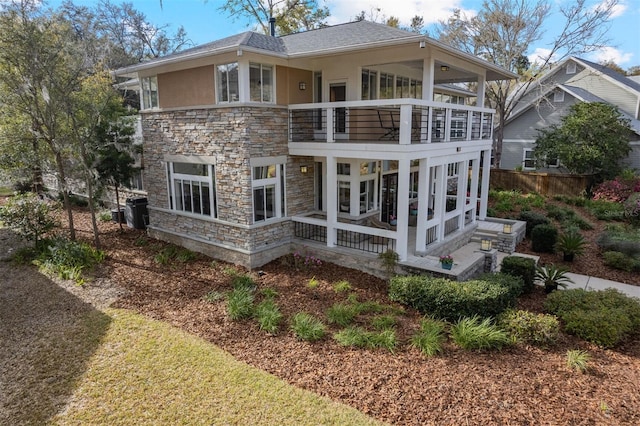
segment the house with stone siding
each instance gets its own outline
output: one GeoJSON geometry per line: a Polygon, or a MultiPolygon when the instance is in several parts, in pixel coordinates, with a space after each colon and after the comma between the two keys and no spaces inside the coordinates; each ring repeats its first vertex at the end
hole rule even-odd
{"type": "Polygon", "coordinates": [[[344,264],[363,255],[373,259],[389,249],[398,253],[401,264],[451,251],[468,242],[480,223],[486,219],[494,110],[484,106],[484,83],[515,78],[513,73],[424,36],[364,20],[285,36],[275,36],[246,32],[116,71],[118,76],[139,79],[140,86],[145,188],[148,194],[149,235],[252,269],[298,249],[344,264]],[[472,93],[462,83],[475,83],[472,93]]]}

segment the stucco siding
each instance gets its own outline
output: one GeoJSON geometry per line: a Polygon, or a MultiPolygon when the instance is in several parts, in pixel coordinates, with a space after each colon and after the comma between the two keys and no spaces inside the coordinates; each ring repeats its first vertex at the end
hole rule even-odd
{"type": "Polygon", "coordinates": [[[214,66],[205,66],[191,69],[161,74],[157,75],[158,81],[158,85],[159,103],[161,108],[167,108],[208,105],[215,104],[214,76],[214,66]]]}

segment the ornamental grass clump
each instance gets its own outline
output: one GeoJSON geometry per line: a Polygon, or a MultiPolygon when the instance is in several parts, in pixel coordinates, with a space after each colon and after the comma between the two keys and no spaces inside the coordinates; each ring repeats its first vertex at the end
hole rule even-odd
{"type": "Polygon", "coordinates": [[[442,352],[443,348],[443,344],[446,338],[444,333],[445,327],[445,323],[429,318],[424,318],[420,324],[420,329],[411,338],[411,346],[420,350],[425,356],[429,357],[434,356],[442,352]]]}
{"type": "Polygon", "coordinates": [[[454,342],[463,349],[469,350],[498,349],[508,345],[511,341],[507,333],[492,323],[491,318],[482,319],[477,316],[467,318],[462,318],[451,326],[451,336],[454,342]]]}
{"type": "Polygon", "coordinates": [[[246,288],[238,287],[232,290],[227,296],[227,305],[226,303],[227,313],[231,320],[238,321],[243,319],[250,318],[253,314],[254,295],[252,291],[246,288]]]}
{"type": "Polygon", "coordinates": [[[300,312],[295,314],[291,321],[291,329],[299,340],[314,342],[323,338],[326,332],[324,324],[317,318],[305,312],[300,312]]]}
{"type": "Polygon", "coordinates": [[[568,350],[566,354],[566,364],[569,369],[583,373],[587,372],[589,367],[589,362],[591,359],[591,355],[587,351],[581,350],[568,350]]]}
{"type": "Polygon", "coordinates": [[[256,306],[255,313],[255,317],[259,325],[260,329],[265,331],[270,334],[276,334],[283,317],[283,314],[281,313],[279,308],[272,299],[267,299],[256,306]]]}
{"type": "Polygon", "coordinates": [[[326,315],[327,319],[330,324],[335,324],[342,327],[346,327],[352,323],[358,314],[359,312],[356,306],[352,304],[346,303],[336,303],[327,310],[326,315]]]}

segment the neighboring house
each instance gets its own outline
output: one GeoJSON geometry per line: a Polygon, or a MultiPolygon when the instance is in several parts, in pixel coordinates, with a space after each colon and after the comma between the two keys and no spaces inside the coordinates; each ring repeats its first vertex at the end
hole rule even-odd
{"type": "Polygon", "coordinates": [[[247,32],[116,71],[117,75],[140,79],[144,149],[144,184],[148,194],[149,234],[225,260],[253,268],[271,261],[306,243],[343,253],[397,251],[401,261],[445,247],[473,229],[486,217],[493,116],[494,111],[483,106],[485,81],[513,79],[517,75],[424,36],[375,23],[361,21],[279,37],[247,32]],[[470,92],[456,85],[467,82],[477,83],[478,92],[470,92]]]}
{"type": "MultiPolygon", "coordinates": [[[[580,102],[602,102],[617,106],[625,118],[629,119],[634,133],[631,140],[632,151],[624,161],[630,167],[640,170],[640,82],[624,76],[609,68],[580,58],[570,57],[552,69],[536,84],[524,96],[505,123],[501,162],[500,166],[504,169],[513,169],[521,167],[525,170],[536,170],[533,149],[540,130],[559,123],[562,117],[567,114],[571,105],[580,102]]],[[[541,171],[549,172],[564,172],[562,167],[556,160],[541,171]]]]}

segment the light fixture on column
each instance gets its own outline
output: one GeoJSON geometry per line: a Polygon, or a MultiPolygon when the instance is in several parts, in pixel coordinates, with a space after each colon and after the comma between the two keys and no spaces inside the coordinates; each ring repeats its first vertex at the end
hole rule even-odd
{"type": "Polygon", "coordinates": [[[306,90],[306,82],[301,81],[300,83],[299,81],[299,90],[303,91],[306,90]]]}
{"type": "Polygon", "coordinates": [[[481,238],[481,250],[484,251],[490,251],[492,248],[492,243],[491,239],[487,239],[483,238],[482,240],[481,238]]]}
{"type": "Polygon", "coordinates": [[[419,47],[423,49],[426,47],[426,42],[425,40],[421,40],[419,43],[419,47]]]}
{"type": "Polygon", "coordinates": [[[449,69],[449,66],[445,65],[441,65],[440,67],[441,71],[445,71],[443,72],[449,71],[450,67],[449,69]]]}
{"type": "Polygon", "coordinates": [[[512,232],[512,224],[508,223],[504,223],[506,224],[503,224],[503,233],[507,234],[511,234],[512,232]]]}
{"type": "Polygon", "coordinates": [[[308,173],[308,166],[304,165],[301,165],[300,167],[300,171],[303,175],[304,174],[308,173]]]}

